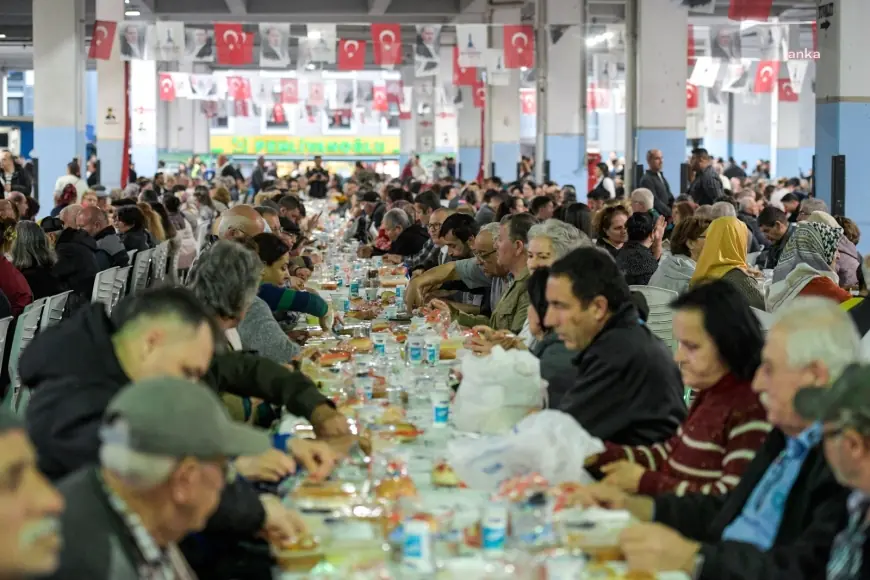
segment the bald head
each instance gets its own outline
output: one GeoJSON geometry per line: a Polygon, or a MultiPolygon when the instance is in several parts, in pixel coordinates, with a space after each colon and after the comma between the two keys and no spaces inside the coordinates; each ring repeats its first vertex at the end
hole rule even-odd
{"type": "Polygon", "coordinates": [[[93,237],[108,226],[108,219],[104,211],[94,205],[81,209],[76,219],[76,226],[80,229],[86,231],[89,235],[93,237]]]}
{"type": "Polygon", "coordinates": [[[65,228],[76,228],[76,220],[78,215],[83,209],[82,205],[74,204],[66,207],[60,212],[59,217],[65,228]]]}
{"type": "Polygon", "coordinates": [[[233,239],[241,235],[245,237],[252,237],[265,232],[265,222],[262,216],[251,205],[237,205],[222,214],[218,228],[218,236],[223,239],[233,239]]]}

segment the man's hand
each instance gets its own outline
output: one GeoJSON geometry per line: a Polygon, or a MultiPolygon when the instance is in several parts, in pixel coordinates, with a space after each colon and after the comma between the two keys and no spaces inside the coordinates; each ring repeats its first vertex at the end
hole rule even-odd
{"type": "Polygon", "coordinates": [[[300,278],[294,276],[290,276],[289,287],[295,290],[300,291],[304,290],[304,281],[300,278]]]}
{"type": "Polygon", "coordinates": [[[384,256],[384,262],[396,265],[401,264],[403,261],[402,256],[394,254],[388,254],[384,256]]]}
{"type": "Polygon", "coordinates": [[[689,540],[670,528],[660,524],[649,523],[635,525],[623,530],[620,536],[620,548],[625,556],[629,570],[634,570],[654,573],[670,570],[680,570],[690,574],[694,573],[696,557],[702,547],[699,543],[689,540]]]}
{"type": "Polygon", "coordinates": [[[288,444],[288,450],[293,456],[309,474],[311,479],[318,481],[326,478],[331,473],[335,466],[338,458],[335,452],[325,443],[321,441],[307,440],[296,438],[291,438],[288,444]]]}
{"type": "Polygon", "coordinates": [[[240,475],[251,481],[278,482],[295,472],[296,465],[292,458],[282,451],[272,449],[264,453],[256,456],[238,457],[235,461],[235,466],[240,475]]]}
{"type": "Polygon", "coordinates": [[[315,408],[310,419],[316,434],[320,437],[334,437],[351,434],[348,422],[346,417],[327,404],[323,404],[315,408]]]}
{"type": "Polygon", "coordinates": [[[434,309],[446,313],[449,317],[451,314],[451,310],[449,305],[445,301],[438,299],[429,301],[429,307],[434,309]]]}
{"type": "Polygon", "coordinates": [[[266,515],[263,527],[262,533],[270,543],[279,545],[293,542],[306,534],[306,526],[300,514],[285,507],[277,496],[265,494],[260,496],[260,500],[266,515]]]}
{"type": "Polygon", "coordinates": [[[635,493],[638,491],[640,481],[647,469],[635,463],[624,460],[621,460],[601,466],[601,470],[606,476],[601,483],[614,486],[626,492],[635,493]]]}

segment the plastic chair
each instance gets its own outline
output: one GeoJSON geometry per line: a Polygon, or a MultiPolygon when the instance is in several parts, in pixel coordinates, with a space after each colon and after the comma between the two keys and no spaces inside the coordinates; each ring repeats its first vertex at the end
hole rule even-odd
{"type": "Polygon", "coordinates": [[[130,285],[130,293],[135,293],[145,289],[148,284],[148,277],[151,260],[154,249],[148,249],[137,253],[132,268],[132,275],[130,285]]]}
{"type": "Polygon", "coordinates": [[[210,231],[211,223],[206,222],[198,224],[196,231],[197,251],[196,255],[198,258],[200,254],[205,245],[208,236],[210,231]]]}
{"type": "MultiPolygon", "coordinates": [[[[44,311],[47,298],[42,298],[27,306],[17,320],[11,348],[8,368],[10,377],[11,393],[11,410],[17,413],[23,413],[26,402],[22,407],[22,391],[18,367],[21,354],[33,339],[40,327],[40,320],[44,311]]],[[[25,397],[29,401],[29,396],[25,397]]]]}
{"type": "Polygon", "coordinates": [[[169,251],[169,241],[165,241],[158,245],[153,251],[151,262],[151,275],[149,283],[149,286],[161,282],[165,281],[169,251]]]}
{"type": "Polygon", "coordinates": [[[629,290],[640,292],[646,300],[649,307],[649,315],[645,324],[651,332],[669,345],[672,350],[676,347],[673,337],[673,312],[669,304],[679,295],[674,291],[648,286],[632,285],[629,290]]]}
{"type": "Polygon", "coordinates": [[[747,264],[750,266],[755,266],[758,258],[761,252],[753,252],[747,254],[747,264]]]}
{"type": "Polygon", "coordinates": [[[752,310],[758,319],[766,335],[772,325],[773,321],[773,314],[753,307],[752,310]]]}
{"type": "Polygon", "coordinates": [[[56,324],[62,320],[67,302],[72,291],[67,291],[62,293],[47,297],[43,313],[40,322],[40,331],[44,330],[52,325],[56,324]]]}
{"type": "Polygon", "coordinates": [[[124,267],[118,267],[114,281],[113,290],[110,309],[110,313],[125,295],[126,295],[131,266],[126,266],[124,267]]]}
{"type": "Polygon", "coordinates": [[[114,288],[114,281],[119,268],[116,266],[99,272],[95,278],[94,286],[92,294],[92,302],[98,302],[103,303],[108,313],[112,305],[112,300],[114,288]]]}

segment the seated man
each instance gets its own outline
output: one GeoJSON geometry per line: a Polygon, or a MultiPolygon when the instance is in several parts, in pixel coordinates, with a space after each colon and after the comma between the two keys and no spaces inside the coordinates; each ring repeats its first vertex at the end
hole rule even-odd
{"type": "Polygon", "coordinates": [[[796,226],[790,223],[787,214],[782,210],[773,206],[767,206],[759,215],[757,221],[760,230],[770,243],[761,253],[756,260],[756,267],[760,269],[774,269],[778,263],[782,252],[796,226]]]}
{"type": "MultiPolygon", "coordinates": [[[[526,285],[529,274],[526,264],[527,258],[528,232],[533,225],[537,223],[537,219],[527,213],[508,215],[501,221],[494,251],[495,252],[499,266],[508,272],[509,286],[493,309],[490,317],[468,314],[458,310],[453,313],[453,318],[460,324],[467,327],[486,326],[494,330],[509,331],[518,335],[526,322],[529,301],[526,285]]],[[[433,307],[450,312],[450,307],[442,301],[436,300],[431,303],[433,307]]]]}
{"type": "Polygon", "coordinates": [[[822,298],[799,298],[777,313],[762,354],[762,362],[752,386],[760,394],[774,428],[747,468],[739,484],[728,494],[716,497],[697,494],[651,498],[630,495],[601,484],[584,487],[578,493],[579,502],[629,510],[641,521],[655,520],[656,524],[641,524],[623,531],[620,546],[631,568],[648,571],[682,569],[701,579],[770,579],[797,580],[823,578],[834,536],[845,524],[847,490],[838,484],[822,452],[823,427],[797,414],[794,397],[803,386],[826,387],[850,365],[859,359],[859,338],[848,315],[833,302],[822,298]]]}
{"type": "Polygon", "coordinates": [[[24,424],[7,410],[0,408],[0,520],[4,524],[0,528],[0,578],[16,579],[40,576],[53,572],[59,564],[61,544],[59,519],[64,507],[63,499],[38,470],[36,453],[27,436],[24,424]]]}
{"type": "Polygon", "coordinates": [[[78,228],[86,233],[94,239],[97,247],[96,258],[100,271],[108,269],[115,266],[122,267],[129,265],[129,256],[123,243],[114,228],[110,224],[106,213],[95,205],[84,209],[76,216],[76,224],[78,228]]]}
{"type": "Polygon", "coordinates": [[[387,254],[398,257],[395,261],[405,261],[418,254],[430,239],[426,231],[421,225],[412,222],[408,215],[404,210],[396,208],[389,211],[383,217],[383,228],[390,241],[390,248],[387,252],[374,248],[372,254],[377,255],[387,254]]]}
{"type": "MultiPolygon", "coordinates": [[[[48,578],[60,580],[87,578],[93,580],[153,577],[192,577],[193,573],[177,544],[188,534],[201,531],[217,508],[234,457],[258,455],[270,450],[271,442],[266,432],[231,420],[216,395],[205,386],[178,378],[153,378],[129,385],[117,393],[108,404],[100,433],[99,467],[88,465],[58,483],[68,507],[62,517],[63,545],[59,569],[48,578]]],[[[293,538],[305,530],[301,520],[294,515],[290,530],[293,538]]]]}
{"type": "Polygon", "coordinates": [[[574,360],[578,378],[574,386],[564,393],[559,409],[571,415],[593,436],[621,445],[647,445],[663,441],[672,436],[686,415],[681,375],[668,346],[639,321],[637,309],[631,299],[629,288],[613,259],[605,252],[593,247],[580,247],[552,265],[546,292],[548,307],[544,325],[555,330],[568,349],[580,352],[574,360]]]}

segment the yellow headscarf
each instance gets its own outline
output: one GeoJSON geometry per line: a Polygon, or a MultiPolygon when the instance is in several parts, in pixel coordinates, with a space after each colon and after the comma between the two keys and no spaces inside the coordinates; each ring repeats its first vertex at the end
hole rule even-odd
{"type": "Polygon", "coordinates": [[[706,239],[704,247],[699,257],[696,268],[689,285],[693,285],[703,280],[711,280],[721,278],[733,269],[738,268],[745,270],[748,266],[746,261],[749,232],[747,226],[737,218],[732,216],[716,218],[706,231],[706,239]]]}

